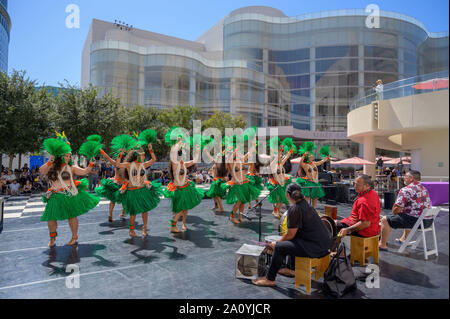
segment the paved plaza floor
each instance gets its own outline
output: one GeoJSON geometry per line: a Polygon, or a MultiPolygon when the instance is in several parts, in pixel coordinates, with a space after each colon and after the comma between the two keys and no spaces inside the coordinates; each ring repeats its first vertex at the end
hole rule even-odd
{"type": "MultiPolygon", "coordinates": [[[[251,220],[236,226],[229,221],[229,213],[219,214],[209,210],[213,205],[212,199],[204,199],[198,207],[190,211],[187,219],[188,229],[184,234],[174,235],[169,232],[170,202],[163,198],[159,206],[149,214],[148,237],[131,239],[128,235],[127,220],[118,219],[122,207],[118,204],[114,211],[114,223],[107,222],[108,203],[104,198],[95,209],[79,218],[79,245],[72,247],[64,245],[72,238],[67,221],[60,222],[58,228],[57,246],[53,249],[48,249],[48,231],[46,223],[39,220],[44,207],[38,196],[27,199],[10,197],[6,202],[5,209],[4,231],[0,234],[0,298],[194,298],[256,299],[327,298],[321,291],[321,280],[312,283],[312,293],[308,295],[303,287],[295,289],[293,278],[278,276],[276,288],[256,287],[249,280],[235,279],[235,253],[244,243],[251,244],[258,239],[258,220],[251,220]],[[68,288],[65,281],[68,277],[67,266],[75,264],[79,269],[79,288],[68,288]]],[[[440,256],[432,256],[425,261],[421,250],[413,251],[409,250],[404,254],[397,253],[399,246],[393,242],[402,233],[398,230],[393,230],[389,242],[390,248],[388,252],[380,252],[380,288],[367,288],[365,281],[357,281],[358,289],[344,297],[353,299],[408,298],[449,298],[449,248],[448,239],[449,221],[448,212],[441,212],[435,221],[440,256]]],[[[279,221],[271,216],[271,204],[265,203],[263,207],[262,230],[263,236],[277,233],[279,221]]],[[[338,204],[338,216],[343,217],[350,215],[351,205],[338,204]]],[[[353,267],[356,276],[364,274],[366,267],[353,267]]],[[[139,236],[142,222],[138,215],[136,229],[139,236]]],[[[230,212],[231,206],[226,205],[225,209],[230,212]]],[[[322,210],[323,206],[320,202],[318,208],[322,210]]],[[[386,209],[381,214],[389,214],[386,209]]]]}

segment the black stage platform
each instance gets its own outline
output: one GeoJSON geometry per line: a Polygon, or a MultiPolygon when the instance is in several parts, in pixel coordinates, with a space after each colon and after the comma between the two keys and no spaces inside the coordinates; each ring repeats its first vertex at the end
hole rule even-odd
{"type": "MultiPolygon", "coordinates": [[[[187,219],[189,230],[180,235],[169,234],[170,202],[164,198],[156,210],[150,213],[148,230],[149,236],[144,240],[139,237],[132,240],[128,237],[127,221],[119,221],[120,204],[115,208],[113,224],[107,221],[108,203],[103,200],[101,205],[79,218],[79,245],[73,248],[64,245],[71,237],[67,221],[59,222],[57,247],[51,250],[46,247],[48,240],[47,223],[39,221],[41,213],[37,198],[34,203],[28,203],[22,213],[10,213],[15,210],[7,203],[8,208],[3,231],[0,235],[0,298],[230,298],[235,299],[326,298],[320,291],[320,283],[312,281],[312,295],[307,294],[303,287],[295,289],[293,278],[278,276],[276,288],[256,287],[248,280],[235,279],[235,253],[243,243],[252,244],[252,240],[258,240],[258,220],[249,221],[237,226],[228,221],[229,213],[217,214],[210,210],[214,202],[207,198],[196,208],[190,211],[187,219]],[[66,288],[67,275],[65,266],[69,264],[78,264],[80,275],[80,288],[66,288]]],[[[420,250],[401,255],[396,252],[399,246],[393,243],[395,238],[400,237],[400,231],[393,231],[390,240],[391,252],[380,252],[380,288],[367,288],[364,281],[358,281],[358,290],[344,298],[449,298],[449,277],[448,212],[441,212],[436,221],[439,250],[439,257],[433,256],[426,262],[420,250]]],[[[279,221],[272,217],[270,205],[265,203],[263,213],[263,235],[276,234],[279,221]]],[[[351,205],[338,205],[338,213],[340,217],[349,216],[351,205]]],[[[363,273],[366,267],[353,267],[356,275],[363,273]]],[[[136,229],[139,236],[142,222],[139,215],[136,229]]]]}

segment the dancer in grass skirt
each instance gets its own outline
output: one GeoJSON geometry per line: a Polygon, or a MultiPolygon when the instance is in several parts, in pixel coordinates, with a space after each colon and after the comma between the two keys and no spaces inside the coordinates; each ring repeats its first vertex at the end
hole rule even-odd
{"type": "Polygon", "coordinates": [[[218,154],[216,159],[213,158],[207,150],[205,150],[205,154],[209,157],[210,161],[214,163],[213,168],[213,181],[211,184],[210,188],[207,192],[206,195],[214,200],[214,207],[211,209],[214,210],[219,209],[215,212],[220,213],[224,212],[222,201],[226,194],[226,191],[220,186],[225,183],[226,183],[227,179],[227,175],[228,175],[225,163],[225,159],[222,154],[218,154]]]}
{"type": "Polygon", "coordinates": [[[269,143],[271,148],[276,155],[270,164],[270,169],[271,173],[269,176],[269,180],[266,185],[269,192],[271,192],[267,200],[274,205],[273,216],[277,218],[281,218],[282,214],[280,210],[283,204],[288,205],[289,203],[286,196],[286,188],[292,182],[292,177],[285,172],[285,165],[289,158],[296,150],[291,139],[285,139],[277,152],[276,150],[280,140],[278,137],[270,139],[269,143]],[[288,150],[286,154],[284,154],[284,150],[288,150]]]}
{"type": "Polygon", "coordinates": [[[299,150],[302,155],[298,171],[298,177],[296,181],[302,188],[302,192],[306,199],[309,203],[310,197],[312,200],[312,205],[315,209],[317,204],[317,199],[325,196],[325,193],[318,179],[318,167],[330,159],[328,146],[321,147],[320,153],[325,156],[326,156],[323,160],[314,162],[312,157],[312,153],[316,147],[313,142],[305,142],[299,150]]]}
{"type": "Polygon", "coordinates": [[[64,220],[68,220],[69,225],[72,233],[72,238],[66,245],[76,245],[78,237],[78,221],[77,217],[96,207],[100,200],[100,198],[85,191],[88,184],[87,178],[80,181],[75,181],[73,175],[82,176],[88,175],[93,166],[93,160],[90,161],[88,168],[84,169],[72,164],[71,156],[71,148],[63,131],[63,135],[59,134],[57,139],[51,138],[44,140],[43,144],[43,148],[51,155],[49,161],[42,166],[39,170],[40,174],[47,175],[51,187],[43,198],[43,200],[46,204],[44,212],[40,221],[47,221],[50,237],[49,247],[54,247],[57,234],[57,221],[64,220]]]}
{"type": "Polygon", "coordinates": [[[160,201],[162,194],[162,190],[160,182],[156,181],[151,182],[147,180],[146,170],[156,161],[156,157],[152,148],[151,142],[155,141],[156,133],[154,130],[145,130],[139,136],[136,147],[141,147],[147,145],[151,158],[150,160],[145,162],[145,153],[142,148],[132,151],[128,159],[124,162],[117,165],[117,167],[126,169],[125,176],[128,182],[124,184],[119,191],[118,200],[123,206],[127,215],[130,215],[129,222],[129,233],[131,237],[136,237],[135,224],[136,216],[141,214],[143,223],[141,233],[143,237],[147,236],[147,232],[148,212],[156,208],[160,201]]]}
{"type": "MultiPolygon", "coordinates": [[[[123,134],[113,138],[111,142],[111,148],[113,152],[113,157],[117,157],[114,161],[104,150],[100,150],[100,152],[109,163],[114,166],[115,174],[114,178],[103,179],[100,187],[94,188],[97,194],[110,200],[109,209],[109,222],[113,222],[112,214],[116,203],[120,203],[119,197],[120,189],[124,189],[128,186],[128,181],[125,177],[126,169],[117,167],[121,162],[127,162],[132,153],[131,150],[137,145],[137,141],[129,135],[123,134]],[[125,152],[128,154],[123,158],[125,152]]],[[[120,217],[125,218],[126,216],[124,207],[120,216],[120,217]]]]}
{"type": "Polygon", "coordinates": [[[184,134],[178,128],[174,127],[167,132],[165,139],[166,143],[172,145],[170,153],[169,172],[169,176],[171,180],[164,192],[164,196],[171,200],[171,209],[174,215],[170,222],[170,231],[173,233],[179,233],[187,230],[186,222],[188,211],[200,204],[205,194],[204,190],[197,188],[195,183],[187,178],[188,172],[188,168],[195,164],[198,160],[200,152],[200,146],[196,148],[194,159],[186,162],[185,160],[187,156],[186,145],[188,141],[184,134]],[[177,222],[182,216],[182,231],[177,226],[177,222]],[[177,142],[174,144],[174,139],[177,142]]]}
{"type": "MultiPolygon", "coordinates": [[[[226,163],[227,169],[232,178],[221,187],[227,190],[226,199],[226,204],[233,204],[232,212],[230,219],[232,223],[238,224],[244,222],[243,215],[245,204],[258,199],[261,192],[261,190],[253,184],[243,172],[243,164],[245,163],[247,154],[244,156],[240,153],[239,148],[235,148],[234,151],[228,151],[226,158],[226,163]],[[239,209],[239,219],[236,218],[236,214],[239,209]]],[[[232,150],[235,145],[228,145],[227,148],[232,150]]]]}

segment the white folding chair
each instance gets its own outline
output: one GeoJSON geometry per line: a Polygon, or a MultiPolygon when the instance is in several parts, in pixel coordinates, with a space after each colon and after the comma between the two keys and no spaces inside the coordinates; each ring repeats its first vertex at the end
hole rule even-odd
{"type": "Polygon", "coordinates": [[[424,255],[426,261],[429,255],[436,254],[438,257],[438,250],[435,230],[434,221],[441,209],[440,207],[434,207],[425,209],[418,219],[404,242],[401,246],[397,252],[402,253],[405,251],[406,247],[412,245],[412,249],[416,249],[419,243],[423,240],[424,255]],[[426,232],[432,232],[434,245],[434,249],[430,250],[427,250],[426,237],[426,232]],[[426,217],[431,217],[432,221],[432,225],[427,228],[424,227],[423,220],[426,217]],[[418,235],[414,241],[411,240],[417,231],[421,232],[422,236],[418,235]]]}

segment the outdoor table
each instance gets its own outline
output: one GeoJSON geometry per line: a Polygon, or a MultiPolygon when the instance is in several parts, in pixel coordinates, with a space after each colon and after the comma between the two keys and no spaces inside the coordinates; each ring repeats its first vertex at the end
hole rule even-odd
{"type": "Polygon", "coordinates": [[[449,203],[449,182],[421,182],[422,185],[428,190],[430,197],[432,206],[435,206],[446,203],[449,203]]]}

